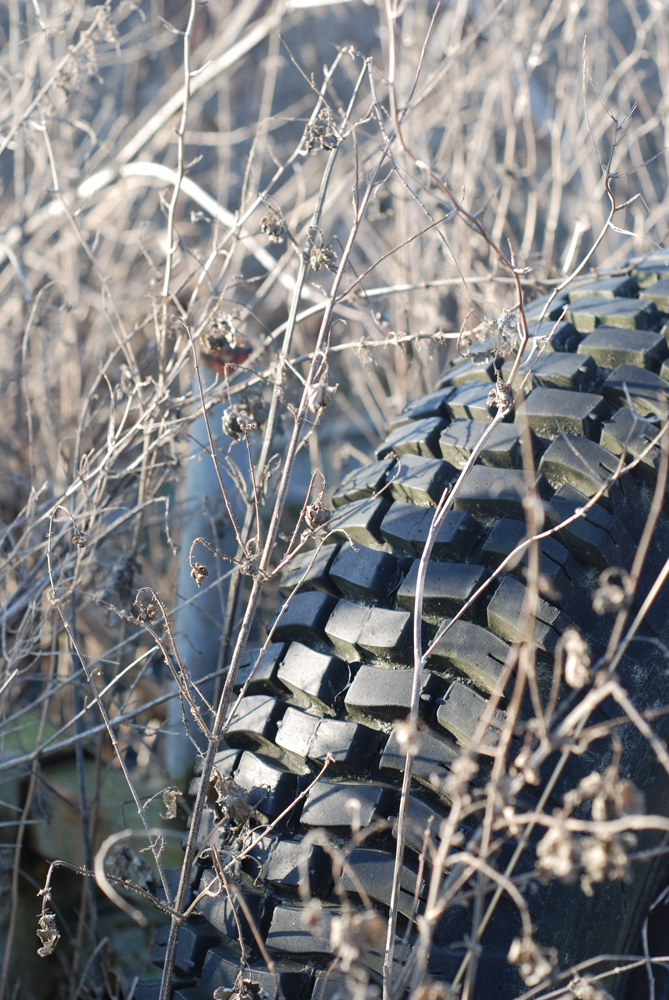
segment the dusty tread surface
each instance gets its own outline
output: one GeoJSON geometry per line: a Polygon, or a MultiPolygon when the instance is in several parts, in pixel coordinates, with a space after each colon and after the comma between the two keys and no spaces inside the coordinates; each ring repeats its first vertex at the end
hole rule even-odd
{"type": "MultiPolygon", "coordinates": [[[[393,423],[372,464],[348,475],[334,494],[333,533],[304,577],[310,555],[296,558],[284,574],[280,591],[287,597],[301,583],[256,670],[217,758],[217,772],[244,790],[256,811],[271,820],[317,775],[329,750],[335,764],[236,871],[237,887],[275,959],[286,999],[335,1000],[342,976],[324,977],[332,952],[327,926],[339,911],[327,854],[314,845],[307,860],[312,892],[324,902],[323,924],[315,934],[302,923],[298,892],[299,838],[320,826],[340,844],[354,821],[364,827],[379,820],[379,830],[349,857],[356,879],[347,876],[343,886],[354,901],[361,886],[382,913],[388,905],[394,847],[392,819],[397,813],[404,758],[391,724],[408,712],[412,677],[411,633],[416,571],[434,506],[453,482],[494,411],[486,402],[494,369],[463,361],[445,371],[436,390],[409,404],[393,423]]],[[[620,277],[585,281],[554,301],[551,317],[566,316],[526,384],[526,400],[487,444],[437,538],[426,583],[423,630],[426,639],[458,611],[525,534],[520,432],[529,423],[535,456],[537,490],[544,502],[547,527],[561,523],[602,486],[601,475],[615,471],[621,453],[639,454],[658,424],[632,424],[629,400],[643,416],[655,418],[669,400],[665,361],[669,353],[669,283],[649,262],[620,277]]],[[[446,775],[461,746],[471,738],[511,643],[527,638],[517,624],[526,586],[522,558],[498,577],[439,643],[427,663],[421,696],[422,730],[416,755],[400,914],[409,915],[415,890],[420,911],[426,888],[416,882],[420,831],[431,817],[434,837],[450,803],[430,778],[446,775]]],[[[576,623],[598,656],[606,643],[610,622],[590,610],[597,574],[611,565],[629,568],[646,516],[658,455],[655,451],[630,475],[611,486],[592,510],[541,544],[541,571],[553,587],[553,600],[540,599],[534,637],[540,686],[550,680],[554,651],[566,626],[576,623]]],[[[632,947],[636,904],[648,894],[655,869],[640,868],[633,884],[603,883],[588,900],[577,886],[537,886],[529,901],[539,943],[559,946],[561,967],[600,951],[624,951],[632,947]]],[[[183,981],[174,998],[200,1000],[218,987],[232,988],[239,966],[238,933],[231,902],[223,894],[200,905],[201,919],[182,933],[176,968],[183,981]]],[[[486,931],[474,998],[510,1000],[526,988],[505,956],[520,927],[513,905],[503,897],[486,931]]],[[[669,690],[660,654],[649,644],[635,644],[622,663],[619,676],[641,709],[667,703],[669,690]]],[[[429,973],[448,982],[458,969],[471,928],[471,912],[448,909],[437,928],[429,973]]],[[[645,742],[625,728],[622,771],[653,798],[653,811],[669,811],[669,791],[645,742]]],[[[609,744],[603,741],[572,762],[553,792],[554,804],[580,777],[608,762],[609,744]]],[[[276,984],[262,961],[247,922],[237,911],[253,975],[273,999],[276,984]]],[[[485,777],[485,748],[495,747],[504,718],[503,701],[484,738],[480,766],[485,777]]],[[[254,651],[247,652],[237,684],[238,691],[254,669],[254,651]]],[[[213,803],[203,828],[202,843],[221,819],[213,803]]],[[[373,977],[380,974],[383,957],[370,951],[366,961],[373,977]]],[[[667,624],[656,615],[646,632],[657,639],[667,624]]],[[[531,303],[527,317],[536,323],[542,304],[531,303]]],[[[198,873],[201,888],[215,876],[206,868],[198,873]]],[[[667,549],[666,524],[658,542],[667,549]]],[[[531,847],[525,865],[534,865],[531,847]]],[[[160,942],[153,959],[160,964],[160,942]]]]}

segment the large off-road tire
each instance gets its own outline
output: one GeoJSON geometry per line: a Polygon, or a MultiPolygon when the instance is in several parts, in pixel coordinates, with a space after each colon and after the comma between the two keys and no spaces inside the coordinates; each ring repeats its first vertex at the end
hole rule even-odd
{"type": "MultiPolygon", "coordinates": [[[[231,874],[274,961],[286,1000],[328,1000],[348,996],[340,970],[325,978],[334,953],[327,927],[343,904],[333,888],[331,859],[319,843],[307,855],[312,894],[324,902],[320,925],[306,926],[298,890],[299,841],[310,831],[323,827],[335,845],[350,839],[352,819],[362,827],[396,816],[405,757],[392,725],[408,713],[412,673],[411,627],[416,568],[435,503],[454,481],[493,411],[487,403],[494,367],[465,360],[449,367],[432,392],[410,404],[393,423],[375,463],[348,474],[335,495],[335,528],[295,594],[250,682],[220,753],[200,841],[215,846],[224,862],[240,844],[232,835],[248,804],[273,821],[317,774],[329,752],[335,761],[311,791],[231,874]]],[[[637,455],[659,423],[634,423],[629,404],[646,419],[666,411],[669,394],[669,267],[646,259],[614,277],[584,279],[553,301],[549,320],[568,309],[526,384],[527,399],[487,442],[435,543],[423,601],[426,639],[460,607],[525,534],[524,485],[519,434],[528,423],[547,525],[558,524],[598,490],[623,449],[637,455]]],[[[494,579],[484,595],[445,636],[428,662],[421,700],[422,730],[415,759],[398,933],[403,935],[412,905],[423,831],[431,817],[434,837],[450,806],[443,782],[455,757],[472,736],[511,643],[521,640],[519,616],[525,590],[524,562],[494,579]]],[[[552,599],[541,598],[535,635],[540,689],[549,678],[560,633],[572,622],[587,640],[593,663],[606,647],[613,618],[593,612],[592,594],[607,567],[630,568],[647,516],[659,458],[657,449],[610,488],[587,514],[541,544],[541,569],[552,599]]],[[[634,863],[631,880],[603,880],[586,897],[579,883],[533,882],[524,886],[538,944],[558,948],[560,969],[600,953],[627,953],[638,948],[639,923],[662,880],[662,859],[634,863]]],[[[182,929],[177,962],[175,1000],[210,1000],[216,987],[233,988],[240,968],[239,929],[244,938],[252,976],[273,999],[277,991],[242,909],[221,891],[199,904],[200,918],[182,929]]],[[[503,894],[482,938],[474,996],[483,1000],[510,1000],[526,991],[516,966],[506,961],[510,943],[522,933],[515,904],[503,894]]],[[[339,884],[357,905],[360,885],[382,915],[389,904],[395,845],[390,821],[348,854],[359,885],[348,875],[339,884]]],[[[645,795],[648,812],[669,814],[669,779],[646,741],[631,724],[616,729],[624,747],[619,771],[645,795]]],[[[641,711],[669,703],[666,661],[657,641],[632,644],[617,674],[641,711]]],[[[448,908],[438,924],[427,968],[431,977],[451,983],[472,931],[472,907],[448,908]]],[[[561,807],[563,794],[591,771],[602,771],[612,758],[609,736],[569,759],[545,810],[561,807]]],[[[638,608],[669,552],[667,513],[662,514],[634,600],[638,608]]],[[[641,632],[654,640],[667,638],[667,603],[660,594],[641,632]]],[[[307,564],[296,560],[281,582],[284,597],[293,592],[307,564]]],[[[369,949],[365,961],[373,980],[382,972],[384,944],[369,949]]],[[[535,866],[534,837],[514,873],[531,872],[535,866]]],[[[258,656],[250,650],[237,682],[240,689],[258,656]]],[[[608,701],[598,712],[599,719],[621,715],[618,705],[608,701]]],[[[196,870],[199,888],[215,878],[211,866],[196,870]]],[[[613,996],[623,996],[624,976],[606,983],[613,996]]],[[[498,869],[508,862],[513,845],[506,844],[495,859],[498,869]]],[[[489,759],[481,754],[476,782],[484,785],[489,759]]],[[[659,833],[640,836],[639,849],[657,845],[659,833]]],[[[530,804],[541,795],[542,784],[522,792],[530,804]]],[[[150,985],[138,984],[136,1000],[153,995],[150,985]]],[[[555,753],[540,776],[544,784],[558,757],[555,753]]],[[[661,735],[668,728],[663,715],[652,724],[661,735]]],[[[537,320],[542,304],[532,303],[527,318],[537,320]]],[[[168,928],[153,957],[159,965],[168,928]]]]}

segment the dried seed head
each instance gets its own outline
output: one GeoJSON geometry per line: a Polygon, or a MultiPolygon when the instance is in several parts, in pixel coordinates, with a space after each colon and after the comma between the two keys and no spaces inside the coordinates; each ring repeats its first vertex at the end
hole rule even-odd
{"type": "Polygon", "coordinates": [[[363,952],[382,944],[385,934],[385,922],[381,916],[375,912],[366,910],[359,912],[348,912],[332,920],[330,932],[330,942],[337,955],[342,971],[347,973],[363,952]]]}
{"type": "Polygon", "coordinates": [[[334,149],[337,145],[339,141],[339,137],[333,126],[330,112],[328,108],[324,107],[320,112],[317,120],[307,125],[305,132],[305,149],[310,152],[318,147],[322,150],[327,151],[334,149]]]}
{"type": "Polygon", "coordinates": [[[89,540],[89,534],[78,529],[75,529],[72,536],[72,544],[79,548],[84,548],[89,540]]]}
{"type": "Polygon", "coordinates": [[[309,260],[311,268],[315,271],[319,271],[324,267],[331,271],[336,269],[337,259],[335,254],[329,247],[317,247],[313,246],[310,251],[309,260]]]}
{"type": "Polygon", "coordinates": [[[570,994],[577,1000],[613,1000],[610,993],[598,986],[593,985],[589,978],[583,978],[578,974],[569,982],[568,987],[570,994]]]}
{"type": "Polygon", "coordinates": [[[177,799],[182,794],[180,790],[175,788],[168,788],[163,791],[162,796],[163,802],[166,808],[166,812],[160,814],[162,819],[167,820],[172,820],[176,818],[177,814],[177,799]]]}
{"type": "Polygon", "coordinates": [[[321,411],[331,403],[335,395],[338,385],[328,385],[327,378],[322,381],[309,387],[307,395],[307,399],[309,410],[313,412],[321,411]]]}
{"type": "Polygon", "coordinates": [[[445,982],[441,981],[433,981],[421,985],[416,992],[412,993],[412,1000],[458,1000],[459,992],[453,992],[445,982]]]}
{"type": "Polygon", "coordinates": [[[395,736],[400,747],[403,752],[414,756],[418,753],[419,747],[416,730],[407,722],[401,722],[396,724],[394,730],[395,736]]]}
{"type": "Polygon", "coordinates": [[[510,386],[502,381],[498,375],[498,380],[494,388],[490,390],[487,399],[487,406],[494,406],[499,409],[508,410],[512,404],[512,398],[510,386]]]}
{"type": "Polygon", "coordinates": [[[320,497],[306,507],[304,517],[305,522],[311,530],[315,530],[328,522],[332,516],[333,512],[323,507],[320,497]]]}
{"type": "Polygon", "coordinates": [[[37,952],[40,957],[48,957],[53,953],[58,943],[60,936],[56,923],[56,917],[54,913],[45,908],[39,917],[38,926],[36,933],[41,942],[41,947],[38,948],[37,952]]]}
{"type": "Polygon", "coordinates": [[[248,792],[235,783],[233,779],[221,776],[218,771],[214,769],[207,794],[208,799],[213,799],[220,810],[227,817],[237,826],[243,825],[252,815],[253,809],[248,800],[248,792]]]}
{"type": "Polygon", "coordinates": [[[539,869],[541,874],[553,876],[565,880],[573,880],[574,874],[573,846],[571,837],[567,831],[555,827],[549,829],[537,846],[536,852],[539,863],[539,869]]]}
{"type": "Polygon", "coordinates": [[[209,573],[208,569],[203,564],[196,562],[192,563],[191,576],[199,587],[201,587],[204,580],[208,577],[209,573]]]}
{"type": "Polygon", "coordinates": [[[567,628],[563,634],[565,657],[565,663],[564,670],[566,683],[574,689],[580,689],[588,683],[590,663],[589,647],[576,628],[567,628]]]}
{"type": "Polygon", "coordinates": [[[518,965],[521,976],[528,987],[536,986],[544,979],[550,975],[557,961],[557,951],[553,948],[543,948],[537,945],[529,935],[525,935],[522,939],[517,938],[513,940],[507,958],[509,963],[518,965]]]}
{"type": "Polygon", "coordinates": [[[609,567],[599,577],[599,588],[594,591],[592,599],[593,609],[596,613],[602,615],[610,613],[616,613],[621,609],[629,607],[632,597],[630,577],[625,569],[614,567],[609,567]]]}
{"type": "Polygon", "coordinates": [[[260,984],[248,978],[242,978],[241,972],[233,988],[217,987],[212,995],[213,1000],[270,1000],[270,995],[260,984]]]}
{"type": "Polygon", "coordinates": [[[160,616],[160,608],[154,601],[146,602],[136,599],[133,603],[133,607],[137,620],[141,622],[150,623],[154,622],[160,616]]]}
{"type": "Polygon", "coordinates": [[[243,415],[239,413],[237,407],[233,405],[224,412],[222,419],[222,427],[223,433],[235,440],[240,440],[243,438],[248,426],[248,422],[243,415]]]}
{"type": "Polygon", "coordinates": [[[261,220],[261,231],[268,236],[268,242],[276,244],[282,242],[285,238],[285,227],[281,219],[275,215],[270,213],[264,216],[261,220]]]}

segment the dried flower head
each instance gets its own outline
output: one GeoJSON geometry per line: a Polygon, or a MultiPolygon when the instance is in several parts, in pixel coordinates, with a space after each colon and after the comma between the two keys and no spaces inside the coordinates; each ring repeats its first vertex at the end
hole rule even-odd
{"type": "Polygon", "coordinates": [[[589,670],[591,662],[588,645],[576,628],[567,628],[563,634],[565,658],[564,670],[566,683],[574,689],[579,689],[585,686],[589,680],[589,670]]]}

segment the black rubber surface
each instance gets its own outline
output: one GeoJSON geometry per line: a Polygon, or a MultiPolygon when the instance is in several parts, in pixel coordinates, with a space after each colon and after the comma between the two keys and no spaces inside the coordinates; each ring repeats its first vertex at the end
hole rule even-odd
{"type": "MultiPolygon", "coordinates": [[[[363,890],[382,915],[388,911],[395,844],[391,822],[397,811],[405,756],[391,725],[409,711],[412,675],[412,626],[416,570],[435,504],[453,482],[494,411],[487,403],[494,367],[463,361],[442,375],[437,390],[409,404],[394,422],[373,463],[348,475],[336,492],[331,535],[293,598],[254,674],[217,759],[218,791],[212,788],[201,840],[225,857],[242,845],[220,788],[235,788],[255,810],[250,826],[276,818],[314,778],[329,751],[335,760],[311,791],[230,874],[276,964],[286,1000],[330,1000],[348,995],[340,972],[324,977],[334,954],[328,928],[341,911],[341,896],[334,891],[330,856],[316,843],[306,857],[311,893],[323,902],[322,920],[311,928],[304,923],[298,892],[299,841],[306,833],[322,826],[335,844],[345,844],[353,821],[362,828],[380,820],[377,831],[348,856],[352,871],[340,883],[356,906],[363,890]]],[[[454,615],[525,534],[525,486],[519,434],[528,423],[547,526],[558,524],[592,496],[624,450],[636,456],[659,427],[656,416],[668,407],[669,268],[650,260],[617,278],[585,279],[554,303],[554,318],[567,306],[566,316],[526,383],[526,399],[488,442],[437,539],[426,582],[423,631],[427,641],[442,621],[454,615]],[[634,424],[629,403],[652,422],[634,424]]],[[[429,659],[421,696],[422,730],[417,748],[398,934],[403,934],[416,897],[419,914],[426,894],[425,876],[418,878],[421,831],[429,822],[435,839],[450,802],[430,779],[446,776],[460,749],[471,738],[512,642],[530,638],[519,629],[527,560],[520,559],[498,578],[441,641],[429,659]]],[[[535,631],[539,685],[545,699],[558,638],[572,622],[590,643],[593,659],[604,650],[613,618],[594,614],[591,599],[600,571],[613,566],[629,569],[647,514],[658,458],[657,449],[631,474],[613,485],[589,512],[540,545],[540,568],[553,591],[540,601],[535,631]]],[[[533,883],[528,899],[538,943],[558,948],[561,969],[600,952],[626,952],[636,947],[639,919],[656,886],[661,862],[635,865],[632,883],[604,882],[587,898],[578,885],[533,883]]],[[[239,970],[241,930],[251,975],[273,999],[276,983],[263,962],[246,916],[223,892],[199,905],[200,917],[182,931],[177,961],[180,1000],[205,1000],[218,987],[233,988],[239,970]]],[[[521,925],[513,903],[503,895],[482,940],[475,1000],[510,1000],[527,989],[505,956],[521,925]]],[[[633,644],[618,673],[640,710],[669,703],[669,685],[661,651],[650,643],[633,644]]],[[[645,793],[649,811],[669,813],[669,781],[645,742],[631,726],[624,726],[621,772],[645,793]]],[[[470,909],[455,908],[440,918],[429,963],[430,976],[450,982],[465,953],[463,941],[472,933],[470,909]]],[[[611,760],[610,742],[602,739],[580,757],[572,756],[546,810],[561,806],[563,793],[593,769],[602,770],[611,760]]],[[[663,514],[636,600],[638,607],[668,551],[667,514],[663,514]]],[[[667,594],[659,595],[644,634],[667,640],[667,594]]],[[[281,594],[293,594],[312,555],[296,557],[282,579],[281,594]]],[[[505,718],[503,701],[485,737],[479,780],[486,781],[485,747],[495,747],[505,718]]],[[[373,980],[381,974],[384,947],[371,946],[365,961],[373,980]]],[[[237,681],[240,690],[257,660],[249,650],[237,681]]],[[[215,878],[206,858],[196,875],[201,889],[215,878]]],[[[532,871],[535,858],[530,844],[516,872],[532,871]]],[[[497,866],[507,863],[513,844],[500,847],[497,866]]],[[[620,715],[617,705],[605,703],[599,716],[620,715]]],[[[160,965],[165,942],[160,936],[153,958],[160,965]]],[[[638,845],[651,847],[659,837],[644,834],[638,845]]],[[[528,802],[535,802],[542,788],[528,788],[528,802]]],[[[609,988],[619,997],[625,984],[618,979],[609,988]]],[[[541,304],[531,304],[528,317],[537,319],[541,304]]],[[[140,983],[135,998],[154,995],[140,983]]]]}

